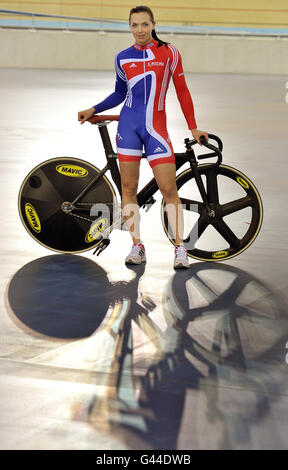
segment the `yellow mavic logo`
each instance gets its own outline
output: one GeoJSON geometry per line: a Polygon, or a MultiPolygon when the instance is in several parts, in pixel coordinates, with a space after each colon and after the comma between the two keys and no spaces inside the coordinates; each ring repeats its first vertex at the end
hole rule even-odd
{"type": "Polygon", "coordinates": [[[101,236],[101,234],[107,225],[108,221],[108,219],[107,218],[103,218],[96,222],[95,222],[87,233],[85,239],[86,243],[90,243],[96,240],[101,236]]]}
{"type": "Polygon", "coordinates": [[[33,206],[29,203],[26,203],[25,206],[25,213],[29,224],[36,233],[40,233],[41,231],[41,225],[40,220],[36,211],[33,206]]]}
{"type": "Polygon", "coordinates": [[[236,179],[237,179],[237,181],[243,188],[248,189],[249,189],[249,185],[243,178],[238,176],[236,179]]]}
{"type": "Polygon", "coordinates": [[[217,259],[225,257],[229,254],[228,253],[227,251],[219,251],[212,254],[212,256],[213,258],[217,259]]]}
{"type": "Polygon", "coordinates": [[[88,175],[88,170],[85,169],[79,166],[67,164],[61,164],[63,165],[58,165],[56,168],[57,172],[58,172],[63,175],[73,177],[84,177],[88,175]]]}

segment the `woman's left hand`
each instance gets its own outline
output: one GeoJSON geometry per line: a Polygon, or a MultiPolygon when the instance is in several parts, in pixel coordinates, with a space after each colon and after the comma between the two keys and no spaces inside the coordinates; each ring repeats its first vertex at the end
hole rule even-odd
{"type": "Polygon", "coordinates": [[[197,129],[193,129],[191,130],[193,138],[197,141],[199,145],[202,145],[200,141],[200,137],[203,135],[208,143],[208,133],[205,131],[204,131],[197,129]]]}

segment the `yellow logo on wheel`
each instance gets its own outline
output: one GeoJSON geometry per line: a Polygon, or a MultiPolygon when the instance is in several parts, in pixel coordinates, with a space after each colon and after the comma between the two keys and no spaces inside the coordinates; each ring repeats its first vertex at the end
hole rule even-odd
{"type": "Polygon", "coordinates": [[[33,206],[29,203],[26,203],[25,206],[25,211],[26,217],[31,227],[36,233],[40,233],[41,231],[41,225],[39,217],[36,211],[33,206]]]}
{"type": "Polygon", "coordinates": [[[219,251],[212,254],[213,259],[214,258],[217,259],[226,257],[228,254],[228,252],[226,251],[219,251]]]}
{"type": "Polygon", "coordinates": [[[108,219],[107,218],[103,218],[98,221],[94,223],[87,233],[85,239],[86,243],[89,243],[93,242],[98,239],[101,235],[103,231],[106,227],[108,222],[108,219]]]}
{"type": "Polygon", "coordinates": [[[243,188],[248,189],[249,189],[249,185],[243,178],[238,176],[236,179],[237,179],[237,181],[243,188]]]}
{"type": "Polygon", "coordinates": [[[58,172],[63,175],[73,177],[84,177],[88,175],[88,170],[85,169],[79,166],[75,165],[65,164],[61,164],[63,165],[58,165],[56,168],[57,172],[58,172]]]}

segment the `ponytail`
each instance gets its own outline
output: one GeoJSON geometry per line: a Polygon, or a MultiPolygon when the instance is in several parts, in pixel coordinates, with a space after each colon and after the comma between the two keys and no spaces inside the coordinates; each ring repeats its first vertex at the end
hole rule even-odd
{"type": "Polygon", "coordinates": [[[157,42],[158,40],[158,47],[160,47],[164,45],[167,47],[168,47],[168,43],[159,39],[156,33],[155,29],[152,30],[152,34],[153,40],[154,38],[157,42]]]}

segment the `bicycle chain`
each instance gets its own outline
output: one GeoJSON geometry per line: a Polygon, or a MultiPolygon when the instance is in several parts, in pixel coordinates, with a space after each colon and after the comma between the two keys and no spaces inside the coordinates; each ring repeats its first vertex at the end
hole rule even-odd
{"type": "MultiPolygon", "coordinates": [[[[88,221],[90,223],[94,221],[93,219],[89,219],[85,217],[77,215],[78,214],[69,213],[71,212],[65,212],[69,215],[73,216],[73,217],[88,221]]],[[[91,205],[91,206],[96,203],[83,202],[85,203],[77,203],[78,207],[80,205],[91,205]]],[[[107,203],[107,205],[111,205],[111,203],[107,203]]],[[[76,208],[77,210],[77,207],[76,208]]]]}
{"type": "Polygon", "coordinates": [[[92,219],[88,219],[84,217],[74,214],[66,212],[68,213],[66,214],[74,217],[77,218],[90,222],[90,223],[94,221],[92,219]]]}

